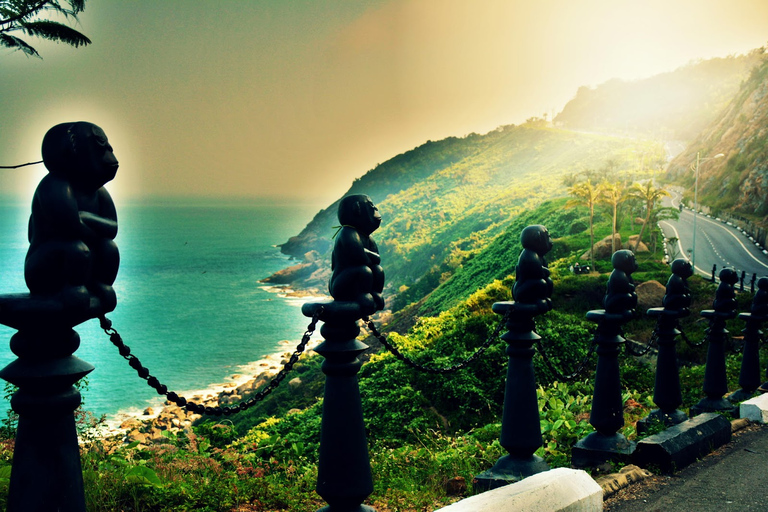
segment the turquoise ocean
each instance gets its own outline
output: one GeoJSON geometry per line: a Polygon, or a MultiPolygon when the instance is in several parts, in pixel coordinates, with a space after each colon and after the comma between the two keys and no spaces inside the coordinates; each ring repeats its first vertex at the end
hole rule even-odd
{"type": "MultiPolygon", "coordinates": [[[[154,375],[171,390],[190,396],[231,381],[232,375],[242,375],[241,380],[260,372],[265,357],[294,350],[308,324],[299,307],[309,299],[292,298],[258,281],[292,263],[276,246],[301,230],[318,210],[318,206],[239,200],[177,199],[143,204],[118,205],[119,232],[116,240],[122,260],[114,287],[118,297],[117,309],[108,315],[130,349],[154,375]]],[[[163,401],[129,366],[99,327],[98,320],[91,320],[75,328],[82,340],[76,355],[97,368],[88,376],[88,387],[82,392],[86,409],[109,418],[138,414],[149,406],[157,407],[163,401]]],[[[30,205],[8,200],[0,202],[0,293],[27,293],[22,268],[28,245],[26,234],[30,205]]],[[[15,359],[8,346],[14,330],[0,325],[0,365],[4,366],[15,359]]]]}

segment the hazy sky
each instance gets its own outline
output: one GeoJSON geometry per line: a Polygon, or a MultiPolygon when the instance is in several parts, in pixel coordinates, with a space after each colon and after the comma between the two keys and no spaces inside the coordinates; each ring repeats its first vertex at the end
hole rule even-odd
{"type": "MultiPolygon", "coordinates": [[[[104,128],[122,165],[109,189],[117,199],[146,194],[268,196],[319,200],[325,204],[339,197],[356,178],[391,157],[429,140],[487,132],[502,124],[521,123],[528,117],[559,112],[581,85],[595,85],[612,78],[635,79],[674,69],[694,59],[743,53],[768,43],[768,0],[274,0],[197,2],[190,0],[88,0],[79,27],[94,43],[80,50],[30,39],[44,60],[0,50],[0,166],[40,160],[40,143],[46,130],[57,123],[86,119],[104,128]]],[[[45,170],[41,167],[0,172],[0,190],[27,199],[45,170]]]]}

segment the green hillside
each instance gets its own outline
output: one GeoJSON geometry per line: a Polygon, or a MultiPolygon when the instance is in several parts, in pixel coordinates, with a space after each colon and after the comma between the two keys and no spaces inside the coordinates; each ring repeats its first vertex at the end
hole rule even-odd
{"type": "MultiPolygon", "coordinates": [[[[768,212],[768,56],[763,55],[760,66],[754,68],[726,109],[692,141],[688,148],[671,162],[668,168],[668,175],[692,190],[694,179],[693,173],[689,171],[691,163],[695,162],[697,152],[703,157],[711,157],[722,152],[726,157],[700,165],[699,178],[699,201],[713,208],[715,213],[724,212],[736,213],[763,227],[768,227],[765,218],[768,212]]],[[[690,191],[687,198],[691,202],[693,198],[690,191]]]]}
{"type": "MultiPolygon", "coordinates": [[[[614,172],[631,174],[639,167],[637,154],[661,154],[660,145],[643,140],[579,133],[547,127],[543,121],[535,120],[520,126],[505,126],[484,135],[472,134],[464,138],[428,143],[382,164],[355,182],[348,193],[366,193],[374,199],[383,217],[382,227],[374,234],[381,252],[387,275],[387,294],[396,308],[420,299],[447,279],[469,259],[507,229],[520,214],[531,210],[546,200],[565,195],[564,179],[584,171],[610,167],[614,172]],[[410,291],[404,298],[396,297],[410,291]]],[[[328,277],[321,269],[330,267],[327,261],[335,219],[336,202],[318,214],[301,233],[281,247],[284,252],[299,257],[312,249],[326,255],[314,276],[292,283],[297,286],[323,288],[328,277]]]]}
{"type": "MultiPolygon", "coordinates": [[[[84,446],[83,464],[88,509],[96,511],[127,510],[193,510],[231,512],[245,505],[250,510],[315,510],[324,504],[313,491],[316,482],[322,403],[322,356],[306,354],[294,368],[302,383],[298,388],[284,384],[250,410],[221,419],[203,418],[190,433],[166,433],[161,443],[149,447],[134,443],[116,448],[109,439],[84,446]]],[[[385,351],[371,355],[358,376],[375,489],[368,502],[379,510],[434,510],[459,498],[446,492],[444,483],[459,476],[468,483],[506,452],[498,443],[506,363],[505,344],[497,339],[479,359],[459,372],[438,376],[416,372],[385,351]]],[[[419,319],[406,335],[391,333],[387,337],[413,359],[432,367],[447,367],[468,357],[484,343],[500,320],[490,309],[494,302],[511,299],[512,276],[490,281],[462,299],[456,297],[440,302],[441,313],[419,319]]],[[[553,310],[537,318],[536,325],[551,363],[564,372],[572,371],[588,352],[595,327],[584,319],[587,310],[597,308],[605,291],[606,274],[572,276],[567,268],[571,258],[571,248],[583,244],[583,232],[558,237],[549,261],[554,283],[553,310]]],[[[574,382],[564,383],[538,352],[534,359],[543,445],[536,452],[552,467],[569,466],[572,444],[593,430],[588,421],[593,391],[594,355],[588,360],[585,373],[574,382]]],[[[641,360],[623,354],[621,361],[625,423],[622,434],[636,440],[635,421],[650,412],[654,370],[641,360]]],[[[472,260],[495,267],[499,261],[515,262],[520,252],[514,247],[520,231],[515,223],[472,260]]],[[[557,231],[571,226],[570,217],[584,212],[563,209],[564,200],[553,200],[525,213],[520,223],[545,223],[557,231]]],[[[704,367],[695,364],[680,370],[685,407],[698,402],[704,367]]],[[[664,281],[669,269],[657,262],[661,253],[639,255],[640,271],[635,273],[637,283],[652,279],[664,281]]],[[[700,279],[691,279],[695,311],[711,304],[715,286],[700,279]]],[[[626,337],[642,340],[649,338],[654,321],[642,314],[624,328],[626,337]]],[[[693,315],[683,320],[683,329],[694,340],[702,339],[704,326],[693,315]]],[[[681,355],[690,362],[703,362],[705,348],[691,349],[681,345],[681,355]]],[[[738,357],[728,357],[729,386],[738,388],[738,357]]],[[[472,264],[464,267],[477,284],[490,278],[472,272],[472,264]]],[[[624,237],[633,232],[629,221],[621,223],[624,237]]],[[[8,467],[8,449],[0,459],[0,467],[8,467]]],[[[749,294],[742,294],[740,309],[748,307],[749,294]]],[[[604,230],[610,220],[602,219],[598,230],[604,230]]],[[[458,289],[459,271],[453,285],[444,287],[458,289]]],[[[473,492],[469,486],[461,495],[473,492]]]]}

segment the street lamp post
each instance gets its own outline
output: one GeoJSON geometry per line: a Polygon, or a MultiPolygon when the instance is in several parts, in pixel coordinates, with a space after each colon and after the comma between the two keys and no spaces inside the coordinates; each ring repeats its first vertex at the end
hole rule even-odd
{"type": "Polygon", "coordinates": [[[696,225],[698,210],[698,205],[697,196],[698,190],[699,168],[701,162],[717,159],[721,158],[725,156],[722,152],[712,157],[700,158],[700,152],[697,152],[697,156],[695,170],[694,206],[693,229],[692,258],[692,266],[695,272],[696,238],[696,234],[697,230],[696,225]]]}

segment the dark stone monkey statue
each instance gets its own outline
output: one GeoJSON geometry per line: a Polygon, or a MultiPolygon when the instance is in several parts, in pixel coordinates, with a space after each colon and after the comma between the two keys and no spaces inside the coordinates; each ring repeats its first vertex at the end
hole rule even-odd
{"type": "Polygon", "coordinates": [[[756,292],[751,305],[751,315],[762,318],[768,317],[768,277],[761,277],[757,282],[757,292],[756,292]]]}
{"type": "Polygon", "coordinates": [[[737,304],[735,297],[735,291],[734,286],[738,281],[738,275],[735,270],[728,268],[723,268],[719,274],[720,283],[715,293],[715,298],[713,304],[713,309],[718,312],[725,313],[732,313],[736,310],[737,304]]]}
{"type": "Polygon", "coordinates": [[[115,177],[119,165],[103,129],[83,121],[56,125],[46,133],[42,145],[42,157],[49,174],[42,179],[34,193],[29,228],[30,247],[25,260],[25,279],[31,294],[56,298],[68,308],[87,308],[92,296],[100,299],[100,308],[105,312],[112,311],[116,305],[116,296],[112,286],[117,274],[119,263],[119,252],[114,240],[118,229],[116,209],[110,195],[103,186],[115,177]]]}
{"type": "Polygon", "coordinates": [[[553,285],[544,255],[552,249],[552,243],[547,229],[541,225],[531,225],[523,229],[521,233],[521,243],[523,247],[516,268],[516,281],[513,287],[513,295],[515,302],[523,304],[535,304],[540,314],[552,310],[551,296],[553,289],[553,285]]]}
{"type": "Polygon", "coordinates": [[[335,238],[335,243],[332,255],[332,276],[329,283],[329,292],[335,301],[354,301],[360,306],[362,314],[366,316],[384,308],[384,301],[382,295],[385,278],[377,245],[370,235],[381,225],[381,217],[376,207],[367,195],[352,195],[342,199],[339,205],[338,216],[341,227],[335,238]]]}
{"type": "Polygon", "coordinates": [[[629,250],[618,250],[612,256],[611,261],[614,268],[609,277],[607,285],[607,291],[603,301],[603,305],[606,313],[617,314],[624,316],[631,316],[637,305],[637,295],[635,291],[635,286],[631,274],[639,268],[636,263],[634,253],[629,250]]]}
{"type": "Polygon", "coordinates": [[[673,261],[671,265],[672,274],[668,280],[666,287],[666,292],[663,299],[662,304],[666,310],[688,311],[691,302],[691,294],[690,289],[687,283],[687,279],[693,275],[693,268],[690,262],[682,258],[678,258],[673,261]]]}

